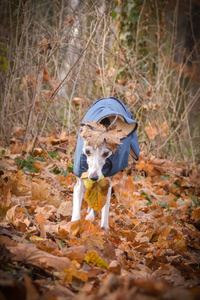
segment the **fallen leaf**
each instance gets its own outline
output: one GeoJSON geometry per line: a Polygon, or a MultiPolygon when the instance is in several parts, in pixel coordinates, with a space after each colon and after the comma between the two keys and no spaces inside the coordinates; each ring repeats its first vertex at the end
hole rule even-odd
{"type": "Polygon", "coordinates": [[[32,199],[41,201],[41,202],[46,200],[50,198],[51,198],[50,193],[50,186],[43,180],[37,180],[37,182],[33,182],[31,188],[31,193],[32,199]]]}
{"type": "Polygon", "coordinates": [[[89,273],[78,271],[80,270],[76,270],[78,269],[74,267],[72,268],[70,268],[64,269],[65,275],[65,279],[63,279],[67,282],[71,282],[73,278],[74,277],[84,282],[85,282],[89,279],[88,278],[92,277],[89,273]]]}
{"type": "Polygon", "coordinates": [[[107,272],[109,273],[113,273],[117,275],[120,275],[121,273],[121,267],[118,261],[114,260],[113,260],[108,267],[107,272]]]}
{"type": "Polygon", "coordinates": [[[72,267],[73,265],[70,260],[66,257],[58,257],[38,249],[34,244],[29,244],[23,243],[25,244],[18,244],[17,246],[13,247],[7,247],[14,256],[13,260],[16,261],[21,262],[35,266],[40,267],[40,268],[45,270],[51,272],[55,270],[59,271],[63,271],[66,268],[72,267]]]}
{"type": "Polygon", "coordinates": [[[35,218],[35,221],[38,225],[45,224],[46,220],[41,212],[39,212],[35,218]]]}
{"type": "Polygon", "coordinates": [[[11,224],[18,230],[25,232],[27,228],[28,228],[31,223],[31,221],[26,217],[25,217],[23,209],[22,209],[17,205],[15,205],[7,211],[6,216],[6,220],[11,224]]]}
{"type": "Polygon", "coordinates": [[[61,202],[61,203],[58,209],[57,208],[57,213],[63,216],[68,217],[66,216],[71,216],[72,214],[72,203],[69,201],[64,201],[66,202],[61,202]]]}
{"type": "Polygon", "coordinates": [[[191,214],[191,219],[197,222],[199,219],[200,221],[200,207],[198,207],[198,208],[193,210],[191,214]]]}
{"type": "Polygon", "coordinates": [[[36,213],[42,213],[43,216],[46,220],[53,217],[53,214],[57,212],[56,208],[54,207],[56,206],[50,205],[46,205],[42,207],[37,206],[39,207],[36,207],[35,212],[36,213]]]}
{"type": "Polygon", "coordinates": [[[6,215],[6,219],[9,223],[14,224],[15,224],[16,220],[16,211],[19,206],[17,205],[14,206],[7,211],[6,215]]]}
{"type": "Polygon", "coordinates": [[[89,264],[93,265],[97,265],[95,266],[106,269],[108,268],[108,264],[102,259],[99,256],[95,251],[88,253],[85,258],[84,260],[89,264]]]}
{"type": "Polygon", "coordinates": [[[94,227],[94,226],[91,221],[87,220],[78,220],[73,222],[70,229],[70,233],[75,236],[79,235],[85,231],[87,231],[92,232],[94,227]]]}
{"type": "Polygon", "coordinates": [[[89,235],[89,237],[87,233],[86,235],[82,237],[82,244],[86,246],[87,251],[94,251],[92,250],[99,248],[97,249],[103,250],[104,248],[105,241],[103,240],[102,236],[98,236],[94,231],[94,233],[89,235]]]}

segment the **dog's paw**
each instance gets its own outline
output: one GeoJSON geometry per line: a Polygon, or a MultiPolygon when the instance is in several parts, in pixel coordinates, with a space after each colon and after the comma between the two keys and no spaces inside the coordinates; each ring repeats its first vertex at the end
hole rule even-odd
{"type": "Polygon", "coordinates": [[[89,221],[94,222],[95,218],[95,214],[93,210],[91,210],[87,215],[85,219],[87,220],[91,220],[89,221]]]}
{"type": "Polygon", "coordinates": [[[103,229],[104,229],[105,234],[108,234],[109,228],[109,226],[104,226],[106,225],[100,227],[103,229]]]}
{"type": "Polygon", "coordinates": [[[71,222],[76,221],[81,219],[81,216],[79,215],[75,215],[77,216],[72,216],[71,221],[73,221],[71,222]]]}

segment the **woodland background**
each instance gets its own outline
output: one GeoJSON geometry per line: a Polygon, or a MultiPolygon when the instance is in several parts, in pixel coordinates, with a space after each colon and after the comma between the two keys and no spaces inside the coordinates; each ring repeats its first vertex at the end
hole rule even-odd
{"type": "Polygon", "coordinates": [[[62,300],[66,299],[89,300],[156,300],[169,299],[198,300],[200,293],[200,174],[199,170],[200,148],[200,58],[200,2],[196,0],[132,0],[126,1],[84,0],[0,0],[0,7],[0,218],[0,298],[4,300],[62,300]],[[114,177],[109,220],[110,229],[107,234],[100,227],[99,214],[93,224],[84,219],[87,213],[87,202],[83,200],[81,221],[71,222],[73,190],[76,180],[73,172],[73,157],[80,123],[86,111],[98,98],[115,96],[125,103],[138,123],[138,135],[141,153],[139,161],[130,160],[128,167],[114,177]]]}
{"type": "Polygon", "coordinates": [[[195,163],[199,158],[200,114],[199,101],[200,92],[199,43],[200,38],[199,27],[199,1],[195,0],[185,1],[139,1],[30,1],[2,1],[0,13],[1,23],[0,65],[1,85],[0,93],[1,99],[1,127],[0,136],[3,146],[8,145],[15,134],[13,127],[20,126],[25,130],[24,143],[32,142],[37,144],[37,136],[46,136],[53,131],[59,135],[63,130],[70,134],[77,134],[77,129],[85,112],[92,103],[98,99],[104,97],[114,96],[125,102],[139,124],[138,132],[141,149],[158,157],[166,157],[188,162],[195,163]]]}

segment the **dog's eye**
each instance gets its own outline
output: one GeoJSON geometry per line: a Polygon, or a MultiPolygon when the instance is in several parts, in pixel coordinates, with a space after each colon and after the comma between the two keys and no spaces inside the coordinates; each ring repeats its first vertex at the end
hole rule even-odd
{"type": "Polygon", "coordinates": [[[102,156],[102,157],[107,158],[109,155],[109,151],[107,151],[103,153],[102,156]]]}
{"type": "Polygon", "coordinates": [[[88,157],[91,153],[90,150],[86,149],[85,153],[88,157]]]}

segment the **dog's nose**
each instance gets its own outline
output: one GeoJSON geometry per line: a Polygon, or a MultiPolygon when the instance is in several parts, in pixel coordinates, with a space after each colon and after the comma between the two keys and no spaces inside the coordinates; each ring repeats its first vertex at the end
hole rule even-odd
{"type": "Polygon", "coordinates": [[[98,179],[98,175],[96,174],[92,174],[89,179],[93,181],[97,181],[98,179]]]}

